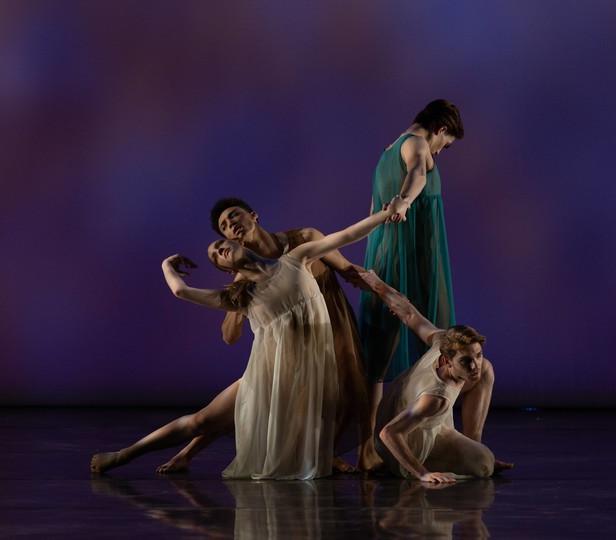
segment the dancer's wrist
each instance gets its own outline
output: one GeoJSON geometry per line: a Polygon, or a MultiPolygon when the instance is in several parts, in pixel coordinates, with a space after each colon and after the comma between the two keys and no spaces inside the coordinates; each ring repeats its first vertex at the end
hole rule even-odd
{"type": "Polygon", "coordinates": [[[397,199],[398,197],[407,208],[409,207],[411,203],[410,196],[401,193],[397,195],[396,196],[397,199]]]}
{"type": "Polygon", "coordinates": [[[415,477],[416,479],[421,481],[422,480],[427,476],[425,475],[429,475],[431,473],[427,469],[422,467],[422,469],[415,472],[415,477]]]}

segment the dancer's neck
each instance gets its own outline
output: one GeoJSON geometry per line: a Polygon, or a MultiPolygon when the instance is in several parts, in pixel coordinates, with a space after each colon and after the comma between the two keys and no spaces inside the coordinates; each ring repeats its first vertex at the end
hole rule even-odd
{"type": "Polygon", "coordinates": [[[280,257],[282,254],[282,247],[274,235],[257,224],[251,232],[245,235],[242,241],[244,246],[254,251],[263,257],[273,259],[280,257]]]}
{"type": "Polygon", "coordinates": [[[421,124],[414,123],[407,129],[405,133],[409,133],[414,135],[416,136],[420,136],[426,139],[428,139],[429,135],[429,131],[425,128],[420,125],[421,124]]]}
{"type": "Polygon", "coordinates": [[[242,278],[257,282],[265,280],[271,275],[272,269],[275,265],[277,261],[277,258],[272,258],[264,257],[257,253],[251,250],[250,255],[240,261],[238,272],[242,278]]]}
{"type": "Polygon", "coordinates": [[[443,356],[439,356],[439,364],[437,368],[437,373],[440,379],[446,383],[455,385],[459,385],[464,384],[464,380],[456,377],[452,373],[451,366],[447,363],[443,356]]]}

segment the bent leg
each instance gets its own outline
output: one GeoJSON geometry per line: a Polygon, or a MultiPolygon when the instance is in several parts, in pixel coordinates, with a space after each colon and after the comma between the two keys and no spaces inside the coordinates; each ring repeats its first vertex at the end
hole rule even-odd
{"type": "MultiPolygon", "coordinates": [[[[461,409],[462,423],[462,431],[464,435],[476,441],[481,442],[483,430],[489,409],[495,377],[492,364],[485,358],[483,366],[481,378],[475,383],[466,383],[462,389],[462,405],[461,409]]],[[[514,467],[513,463],[502,461],[497,459],[495,465],[495,472],[510,469],[514,467]]]]}
{"type": "Polygon", "coordinates": [[[462,431],[464,435],[476,441],[481,442],[482,434],[489,409],[495,377],[492,364],[485,358],[482,368],[481,378],[476,382],[471,384],[466,383],[462,390],[462,406],[461,410],[462,418],[462,431]]]}
{"type": "Polygon", "coordinates": [[[384,332],[379,328],[366,325],[363,337],[366,348],[366,375],[368,379],[368,397],[369,401],[368,420],[365,429],[367,436],[361,450],[359,462],[359,468],[364,471],[376,470],[382,466],[383,462],[376,451],[374,443],[377,412],[383,395],[383,380],[391,362],[394,353],[399,344],[400,334],[398,326],[393,326],[394,331],[384,332]]]}
{"type": "Polygon", "coordinates": [[[445,428],[437,435],[434,446],[424,464],[430,471],[440,471],[485,478],[493,475],[495,461],[493,453],[484,445],[460,433],[454,429],[445,428]]]}
{"type": "MultiPolygon", "coordinates": [[[[212,418],[212,411],[220,413],[220,407],[226,403],[228,407],[228,400],[218,399],[240,381],[238,381],[214,399],[212,403],[196,413],[178,418],[146,436],[132,445],[120,451],[96,454],[91,458],[90,468],[92,472],[100,473],[110,469],[124,465],[143,454],[177,445],[203,433],[212,418]],[[215,407],[211,407],[216,402],[215,407]]],[[[213,415],[218,422],[212,422],[213,431],[223,429],[223,425],[228,417],[224,414],[213,415]]]]}
{"type": "Polygon", "coordinates": [[[186,471],[190,462],[198,453],[222,435],[233,432],[234,428],[234,416],[235,402],[240,382],[237,380],[215,397],[209,405],[202,410],[199,414],[203,413],[200,420],[202,434],[196,437],[185,447],[167,462],[157,467],[157,473],[163,474],[186,471]]]}
{"type": "Polygon", "coordinates": [[[359,466],[360,470],[367,471],[378,469],[383,463],[378,454],[374,444],[374,433],[375,429],[377,412],[383,393],[383,381],[370,383],[369,390],[369,407],[368,416],[362,427],[362,439],[366,442],[360,447],[359,466]]]}

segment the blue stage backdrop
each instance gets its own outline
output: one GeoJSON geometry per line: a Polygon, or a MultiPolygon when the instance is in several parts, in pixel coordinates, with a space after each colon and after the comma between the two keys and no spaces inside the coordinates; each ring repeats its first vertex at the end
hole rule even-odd
{"type": "MultiPolygon", "coordinates": [[[[205,249],[214,236],[209,225],[209,208],[220,196],[239,195],[254,205],[269,230],[311,225],[329,233],[368,215],[373,169],[382,150],[409,126],[414,114],[431,99],[445,97],[461,108],[467,136],[437,158],[442,176],[458,319],[488,335],[486,353],[496,367],[495,404],[522,406],[616,406],[614,344],[616,185],[614,178],[616,138],[616,5],[613,1],[528,0],[504,2],[406,1],[258,2],[4,2],[0,48],[2,265],[0,401],[4,404],[201,404],[240,376],[248,358],[252,336],[247,326],[240,344],[228,346],[221,341],[222,314],[176,300],[165,286],[159,265],[164,257],[180,251],[201,263],[189,281],[194,286],[222,286],[228,278],[207,264],[205,249]]],[[[362,264],[365,241],[343,250],[350,259],[362,264]]],[[[356,307],[359,294],[349,287],[349,296],[356,307]]]]}

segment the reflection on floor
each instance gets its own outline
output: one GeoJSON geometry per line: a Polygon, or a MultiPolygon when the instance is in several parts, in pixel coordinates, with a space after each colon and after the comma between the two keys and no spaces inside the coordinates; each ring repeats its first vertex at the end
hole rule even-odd
{"type": "Polygon", "coordinates": [[[147,537],[152,538],[196,537],[249,539],[434,537],[439,538],[615,538],[616,424],[612,411],[493,411],[490,416],[485,439],[499,458],[516,461],[516,469],[493,479],[462,482],[446,488],[432,488],[394,478],[345,475],[309,482],[276,482],[222,481],[219,473],[233,457],[233,439],[222,439],[197,458],[190,473],[167,477],[156,476],[154,469],[172,454],[173,450],[153,454],[104,476],[91,476],[87,469],[91,452],[118,448],[185,411],[174,409],[79,410],[75,409],[0,409],[0,479],[3,490],[0,511],[0,538],[34,537],[93,538],[147,537]]]}

